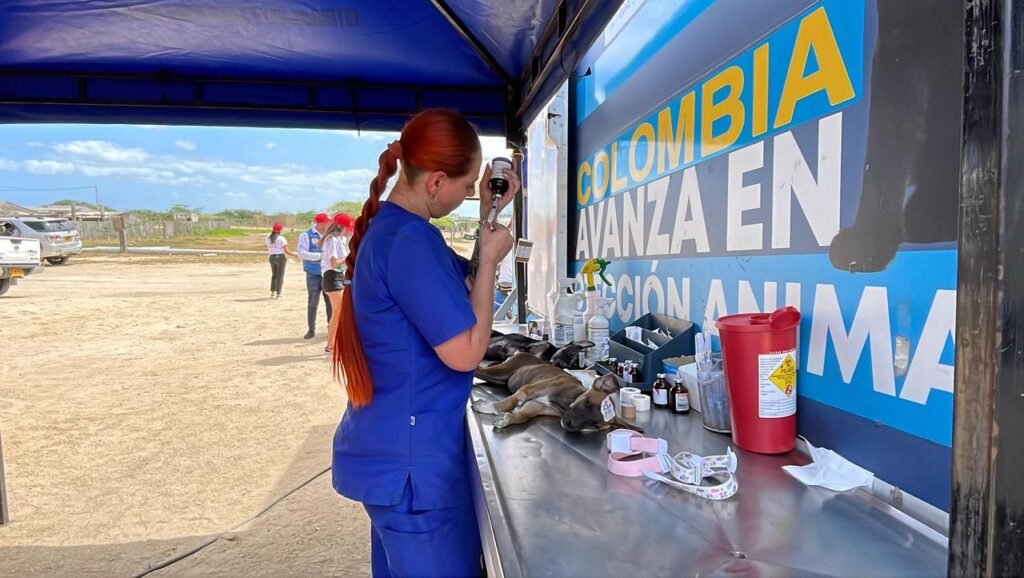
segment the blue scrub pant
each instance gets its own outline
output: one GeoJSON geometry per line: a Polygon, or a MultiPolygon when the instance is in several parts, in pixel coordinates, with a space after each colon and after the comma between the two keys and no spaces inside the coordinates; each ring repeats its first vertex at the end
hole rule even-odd
{"type": "Polygon", "coordinates": [[[412,510],[412,483],[407,483],[401,502],[394,506],[380,506],[364,505],[371,522],[371,564],[373,578],[404,578],[415,577],[432,578],[479,577],[483,575],[480,563],[482,552],[475,511],[472,502],[458,507],[429,510],[412,510]]]}

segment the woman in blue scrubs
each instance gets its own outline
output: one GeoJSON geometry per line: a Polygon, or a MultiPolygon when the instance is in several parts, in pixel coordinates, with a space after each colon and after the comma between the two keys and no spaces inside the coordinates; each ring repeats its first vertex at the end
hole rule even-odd
{"type": "MultiPolygon", "coordinates": [[[[379,172],[370,185],[370,194],[355,224],[345,276],[352,288],[343,294],[340,322],[334,348],[334,374],[344,373],[349,402],[333,442],[333,485],[340,494],[363,504],[371,522],[372,576],[480,576],[481,547],[473,504],[469,470],[471,450],[465,423],[465,411],[472,384],[472,373],[481,361],[489,341],[492,324],[494,284],[498,266],[513,245],[508,228],[481,226],[475,263],[456,255],[428,219],[446,216],[479,190],[482,222],[491,206],[490,168],[476,187],[482,161],[479,137],[470,123],[454,110],[430,109],[415,116],[379,157],[379,172]],[[400,173],[386,201],[379,200],[400,166],[400,173]]],[[[507,177],[511,187],[498,206],[507,205],[519,187],[516,166],[507,177]]]]}

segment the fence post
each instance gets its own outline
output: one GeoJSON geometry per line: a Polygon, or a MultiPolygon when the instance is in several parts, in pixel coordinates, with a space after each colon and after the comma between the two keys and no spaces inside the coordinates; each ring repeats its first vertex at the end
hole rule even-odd
{"type": "Polygon", "coordinates": [[[6,526],[10,521],[9,508],[7,498],[3,453],[2,435],[0,435],[0,526],[6,526]]]}
{"type": "Polygon", "coordinates": [[[123,215],[113,218],[113,227],[117,233],[120,249],[120,253],[127,253],[127,235],[125,218],[123,215]]]}

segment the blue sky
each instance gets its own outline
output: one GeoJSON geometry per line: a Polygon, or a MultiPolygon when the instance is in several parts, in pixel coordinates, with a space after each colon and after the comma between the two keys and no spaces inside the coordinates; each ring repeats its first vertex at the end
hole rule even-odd
{"type": "MultiPolygon", "coordinates": [[[[94,202],[93,184],[98,187],[101,203],[119,209],[164,209],[180,203],[212,212],[234,208],[256,209],[271,213],[322,209],[339,200],[364,200],[369,181],[376,172],[377,157],[386,144],[398,136],[393,133],[315,130],[101,125],[3,125],[0,129],[0,199],[33,207],[64,198],[74,198],[94,202]],[[82,190],[39,190],[86,187],[82,190]]],[[[504,139],[489,137],[482,139],[485,160],[504,152],[504,139]]],[[[474,214],[477,208],[469,202],[459,212],[474,214]]]]}

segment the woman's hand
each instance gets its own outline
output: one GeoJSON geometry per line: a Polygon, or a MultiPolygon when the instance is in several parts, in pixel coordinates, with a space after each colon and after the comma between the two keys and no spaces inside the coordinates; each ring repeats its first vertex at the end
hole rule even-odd
{"type": "MultiPolygon", "coordinates": [[[[478,186],[480,201],[480,218],[481,222],[485,221],[489,215],[491,209],[493,193],[489,184],[492,174],[490,163],[488,163],[478,186]]],[[[519,177],[519,166],[520,162],[519,158],[514,156],[512,160],[513,165],[511,170],[507,172],[506,177],[509,183],[509,190],[499,199],[497,214],[500,214],[503,209],[514,199],[515,195],[521,187],[521,181],[519,177]]]]}
{"type": "Polygon", "coordinates": [[[497,223],[492,231],[489,227],[481,227],[479,232],[480,254],[479,258],[481,264],[489,264],[496,269],[498,265],[506,256],[513,247],[514,241],[509,229],[497,223]]]}

